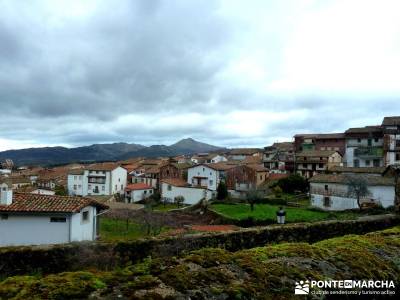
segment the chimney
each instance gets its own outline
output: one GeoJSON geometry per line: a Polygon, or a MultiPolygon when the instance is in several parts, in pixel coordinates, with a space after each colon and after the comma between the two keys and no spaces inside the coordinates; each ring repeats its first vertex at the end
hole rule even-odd
{"type": "Polygon", "coordinates": [[[2,186],[0,183],[0,205],[12,205],[13,193],[11,188],[8,188],[8,186],[3,184],[2,186]]]}

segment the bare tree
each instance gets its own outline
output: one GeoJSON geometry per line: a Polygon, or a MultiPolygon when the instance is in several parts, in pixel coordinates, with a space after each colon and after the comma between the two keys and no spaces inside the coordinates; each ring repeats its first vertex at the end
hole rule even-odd
{"type": "Polygon", "coordinates": [[[264,196],[262,192],[255,189],[250,189],[247,193],[246,197],[246,201],[250,204],[251,211],[254,211],[254,205],[262,200],[264,196]]]}
{"type": "Polygon", "coordinates": [[[360,204],[361,198],[368,196],[369,194],[370,196],[370,192],[368,188],[368,183],[367,179],[361,176],[347,176],[346,178],[346,182],[348,186],[348,188],[347,193],[349,197],[354,197],[357,199],[357,203],[360,210],[361,210],[361,202],[360,204]]]}

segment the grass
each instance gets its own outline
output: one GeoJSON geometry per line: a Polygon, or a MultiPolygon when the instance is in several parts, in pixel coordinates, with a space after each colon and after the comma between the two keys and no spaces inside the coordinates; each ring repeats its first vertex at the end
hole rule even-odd
{"type": "Polygon", "coordinates": [[[175,209],[182,208],[185,206],[181,205],[178,208],[178,205],[173,203],[168,203],[164,205],[165,204],[161,203],[153,208],[154,211],[167,211],[175,209]]]}
{"type": "MultiPolygon", "coordinates": [[[[213,210],[229,218],[239,220],[243,220],[251,217],[257,220],[270,220],[274,222],[276,221],[276,211],[279,209],[280,205],[258,204],[254,205],[254,211],[252,212],[249,204],[215,204],[211,206],[213,210]]],[[[332,219],[354,219],[360,215],[355,212],[329,212],[307,209],[309,208],[285,207],[286,215],[286,222],[311,222],[332,219]]]]}
{"type": "MultiPolygon", "coordinates": [[[[130,220],[128,224],[125,220],[118,219],[114,219],[102,217],[100,221],[100,236],[101,240],[107,241],[130,240],[136,239],[143,238],[148,236],[147,232],[146,227],[142,224],[135,223],[130,220]]],[[[166,229],[165,227],[160,231],[165,231],[166,229]]]]}

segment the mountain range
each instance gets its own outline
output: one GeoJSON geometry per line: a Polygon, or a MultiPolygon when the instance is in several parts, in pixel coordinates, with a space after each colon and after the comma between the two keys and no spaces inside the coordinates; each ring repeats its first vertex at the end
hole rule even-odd
{"type": "Polygon", "coordinates": [[[167,157],[185,154],[186,155],[204,152],[210,152],[220,150],[224,148],[211,145],[197,141],[191,138],[187,138],[181,140],[176,143],[169,146],[161,145],[144,146],[139,144],[129,143],[95,144],[89,146],[85,146],[73,148],[59,147],[50,147],[32,148],[13,150],[9,150],[0,152],[0,161],[7,159],[12,159],[17,166],[26,165],[57,165],[75,162],[108,161],[114,161],[137,157],[147,157],[151,158],[158,157],[167,157]]]}

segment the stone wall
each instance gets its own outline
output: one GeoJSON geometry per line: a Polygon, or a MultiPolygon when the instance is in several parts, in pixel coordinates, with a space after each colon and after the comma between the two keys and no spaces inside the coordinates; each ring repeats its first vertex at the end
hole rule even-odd
{"type": "Polygon", "coordinates": [[[392,215],[378,215],[365,217],[355,220],[330,221],[284,225],[283,226],[275,225],[257,228],[250,228],[232,232],[211,234],[200,234],[160,239],[135,240],[130,242],[108,243],[74,243],[70,244],[44,247],[16,247],[0,248],[0,278],[17,274],[38,273],[50,273],[80,270],[87,268],[108,269],[139,261],[146,257],[175,256],[193,250],[208,247],[215,247],[224,248],[231,251],[262,246],[269,243],[286,242],[313,242],[347,234],[361,234],[391,227],[400,224],[400,217],[392,215]]]}

